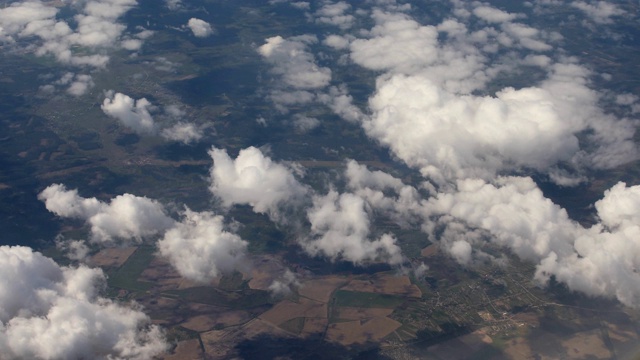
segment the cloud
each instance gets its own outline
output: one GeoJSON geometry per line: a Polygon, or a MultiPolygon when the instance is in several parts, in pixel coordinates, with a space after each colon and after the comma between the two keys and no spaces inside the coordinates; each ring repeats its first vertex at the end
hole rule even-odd
{"type": "Polygon", "coordinates": [[[128,242],[132,240],[139,242],[144,238],[161,233],[173,226],[175,222],[166,215],[164,207],[157,201],[129,194],[120,195],[114,198],[108,203],[100,201],[95,198],[84,198],[78,195],[77,190],[67,190],[63,184],[53,184],[42,191],[38,196],[40,200],[45,202],[46,209],[60,217],[83,219],[91,226],[91,238],[93,242],[109,245],[117,241],[128,242]]]}
{"type": "Polygon", "coordinates": [[[315,21],[319,23],[323,23],[338,26],[341,30],[346,30],[352,27],[355,21],[355,17],[347,13],[351,8],[351,5],[343,1],[333,3],[331,2],[325,2],[315,13],[315,21]]]}
{"type": "Polygon", "coordinates": [[[400,247],[396,243],[396,238],[389,234],[383,234],[379,239],[369,239],[370,225],[367,203],[360,197],[354,194],[348,193],[339,194],[333,190],[324,196],[313,196],[313,207],[307,210],[307,217],[311,225],[311,233],[309,238],[302,241],[301,246],[312,256],[326,256],[332,261],[340,260],[352,262],[361,265],[369,262],[382,261],[394,265],[402,263],[403,259],[400,247]]]}
{"type": "Polygon", "coordinates": [[[315,62],[313,55],[307,51],[307,46],[317,42],[316,37],[307,35],[294,37],[287,39],[277,36],[266,39],[266,43],[258,48],[258,52],[273,66],[272,72],[281,78],[284,84],[295,89],[306,90],[318,89],[327,86],[331,79],[331,70],[327,68],[318,66],[315,62]]]}
{"type": "Polygon", "coordinates": [[[307,188],[298,182],[294,175],[294,170],[287,166],[274,162],[254,146],[241,150],[235,160],[231,159],[225,150],[213,148],[209,153],[213,160],[213,165],[210,171],[211,184],[210,191],[217,197],[221,199],[224,205],[228,207],[237,204],[244,204],[252,206],[253,210],[258,213],[268,214],[272,219],[281,219],[281,207],[298,203],[307,193],[307,188]]]}
{"type": "Polygon", "coordinates": [[[106,279],[100,269],[61,267],[50,259],[26,247],[15,247],[1,246],[0,251],[0,346],[4,359],[35,358],[39,359],[106,358],[148,359],[166,351],[167,345],[158,326],[150,325],[150,319],[138,309],[123,306],[98,295],[106,279]]]}
{"type": "Polygon", "coordinates": [[[192,18],[188,21],[187,25],[191,30],[194,36],[202,38],[207,37],[213,34],[213,30],[210,24],[202,19],[192,18]]]}
{"type": "Polygon", "coordinates": [[[474,15],[490,23],[500,23],[509,22],[514,20],[519,16],[488,6],[479,6],[474,8],[472,12],[474,15]]]}
{"type": "Polygon", "coordinates": [[[521,258],[537,263],[536,280],[544,285],[552,275],[573,290],[595,296],[614,297],[628,306],[640,307],[640,277],[636,274],[640,261],[635,254],[639,252],[640,219],[634,211],[636,205],[640,204],[640,187],[627,187],[621,182],[606,192],[603,199],[596,203],[597,214],[601,222],[587,229],[570,219],[566,211],[546,198],[530,178],[511,177],[496,179],[495,185],[477,179],[459,180],[456,192],[442,193],[428,200],[426,209],[434,215],[441,215],[440,224],[452,228],[442,239],[452,256],[461,263],[469,264],[473,256],[472,247],[486,240],[509,249],[521,258]],[[485,230],[487,234],[479,236],[469,236],[470,228],[485,230]],[[460,226],[459,220],[468,226],[460,226]]]}
{"type": "Polygon", "coordinates": [[[322,123],[316,118],[300,115],[294,117],[293,124],[295,128],[298,133],[306,133],[318,127],[322,123]]]}
{"type": "Polygon", "coordinates": [[[222,216],[217,216],[210,212],[196,212],[186,209],[183,215],[183,220],[165,233],[163,238],[157,243],[160,254],[168,259],[172,265],[183,277],[202,283],[207,283],[223,272],[231,271],[237,268],[243,259],[248,243],[235,234],[225,230],[222,216]]]}
{"type": "Polygon", "coordinates": [[[92,77],[89,75],[76,75],[75,80],[68,86],[67,93],[68,93],[74,96],[81,96],[87,93],[91,88],[95,86],[92,77]]]}
{"type": "Polygon", "coordinates": [[[120,121],[125,126],[140,134],[154,134],[157,130],[156,125],[149,111],[149,107],[151,107],[151,103],[144,98],[136,100],[124,94],[109,92],[101,107],[104,113],[120,121]]]}
{"type": "Polygon", "coordinates": [[[282,297],[287,296],[292,293],[292,288],[300,287],[300,283],[297,279],[295,273],[287,269],[284,274],[280,278],[275,280],[269,285],[268,289],[273,297],[282,297]]]}
{"type": "Polygon", "coordinates": [[[616,5],[606,1],[574,1],[570,3],[570,5],[582,11],[597,24],[609,24],[613,22],[611,18],[616,16],[620,16],[625,14],[626,12],[616,6],[616,5]]]}
{"type": "Polygon", "coordinates": [[[179,122],[178,123],[168,128],[163,129],[161,133],[162,137],[168,140],[179,142],[186,144],[199,141],[203,137],[203,133],[202,129],[191,123],[179,122]]]}
{"type": "MultiPolygon", "coordinates": [[[[0,9],[0,38],[19,46],[30,48],[35,47],[36,56],[53,55],[59,63],[80,66],[105,67],[110,57],[102,52],[104,50],[119,47],[138,49],[141,44],[140,40],[134,47],[131,39],[123,36],[126,26],[116,20],[137,4],[136,0],[95,0],[85,1],[77,14],[73,16],[74,26],[70,26],[67,22],[57,19],[57,15],[60,10],[54,6],[37,1],[26,0],[12,3],[11,6],[0,9]],[[74,50],[79,46],[87,50],[83,55],[74,50]],[[29,42],[29,44],[20,45],[21,42],[29,42]],[[37,41],[33,42],[34,37],[37,41]]],[[[77,7],[69,6],[71,12],[77,7]]]]}

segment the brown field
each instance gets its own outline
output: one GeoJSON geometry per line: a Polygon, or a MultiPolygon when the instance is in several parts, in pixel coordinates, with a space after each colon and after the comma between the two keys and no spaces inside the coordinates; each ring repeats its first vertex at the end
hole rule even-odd
{"type": "Polygon", "coordinates": [[[390,315],[393,311],[393,309],[383,308],[362,308],[344,307],[336,308],[337,312],[337,318],[345,320],[364,320],[376,317],[385,317],[390,315]]]}
{"type": "Polygon", "coordinates": [[[368,320],[367,322],[355,321],[336,323],[329,325],[326,335],[327,340],[339,343],[346,346],[358,343],[362,344],[368,342],[377,342],[399,328],[402,324],[386,317],[379,317],[368,320]]]}
{"type": "Polygon", "coordinates": [[[90,258],[90,264],[101,267],[118,267],[122,266],[133,253],[138,248],[134,247],[128,247],[124,248],[107,248],[102,250],[90,258]]]}
{"type": "Polygon", "coordinates": [[[256,318],[241,326],[222,330],[214,330],[200,334],[207,355],[207,359],[222,359],[237,358],[231,355],[233,355],[236,344],[259,335],[271,335],[277,337],[292,337],[289,333],[269,323],[256,318]]]}
{"type": "Polygon", "coordinates": [[[245,311],[237,310],[239,311],[226,311],[218,313],[201,315],[190,318],[185,322],[181,324],[182,327],[199,332],[207,331],[215,328],[216,327],[225,327],[239,325],[248,321],[251,319],[251,314],[245,311]]]}
{"type": "Polygon", "coordinates": [[[360,280],[353,280],[341,289],[343,290],[376,293],[380,293],[394,295],[399,295],[418,298],[422,296],[421,290],[416,286],[412,284],[408,276],[397,276],[390,274],[376,274],[368,279],[360,280]]]}
{"type": "Polygon", "coordinates": [[[198,339],[192,339],[179,342],[174,350],[172,354],[164,356],[162,359],[165,360],[199,360],[203,358],[202,350],[198,339]]]}
{"type": "Polygon", "coordinates": [[[160,257],[154,257],[147,268],[142,272],[138,280],[140,281],[153,283],[157,290],[162,291],[182,289],[196,286],[199,284],[181,277],[169,262],[160,257]]]}
{"type": "Polygon", "coordinates": [[[421,254],[421,256],[426,257],[428,257],[436,255],[438,252],[438,247],[436,244],[432,244],[422,249],[421,254]]]}
{"type": "Polygon", "coordinates": [[[506,356],[510,359],[521,359],[526,360],[535,359],[534,355],[531,348],[528,340],[522,337],[518,337],[507,341],[506,345],[503,351],[506,356]]]}
{"type": "Polygon", "coordinates": [[[299,303],[296,303],[289,300],[284,300],[277,304],[272,308],[258,317],[265,321],[267,321],[275,325],[279,325],[286,321],[300,317],[323,318],[327,318],[327,304],[303,298],[300,298],[299,303]]]}
{"type": "Polygon", "coordinates": [[[344,277],[334,276],[329,276],[323,278],[307,281],[302,284],[298,291],[300,295],[308,298],[322,302],[328,302],[334,290],[346,283],[349,279],[344,277]]]}
{"type": "Polygon", "coordinates": [[[254,265],[252,269],[243,272],[243,279],[250,279],[248,284],[251,289],[268,290],[271,284],[284,273],[285,269],[280,260],[276,256],[270,255],[262,255],[258,256],[251,257],[252,263],[254,265]]]}
{"type": "Polygon", "coordinates": [[[570,359],[608,359],[612,358],[612,355],[603,341],[599,330],[591,330],[593,331],[582,332],[577,334],[571,338],[562,342],[562,345],[567,349],[566,354],[570,359]]]}
{"type": "Polygon", "coordinates": [[[328,318],[306,318],[303,329],[300,335],[303,337],[307,337],[324,333],[325,329],[327,328],[328,322],[328,318]]]}

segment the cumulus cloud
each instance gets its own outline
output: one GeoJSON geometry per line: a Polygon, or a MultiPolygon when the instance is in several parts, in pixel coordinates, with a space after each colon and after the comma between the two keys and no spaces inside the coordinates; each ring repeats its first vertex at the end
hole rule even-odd
{"type": "Polygon", "coordinates": [[[479,6],[473,9],[473,14],[478,17],[490,23],[502,23],[511,21],[515,20],[518,16],[516,14],[512,14],[493,7],[482,5],[484,6],[479,6]]]}
{"type": "Polygon", "coordinates": [[[188,144],[199,141],[203,136],[203,132],[201,128],[192,123],[178,122],[178,123],[168,128],[163,129],[161,133],[162,137],[168,140],[179,142],[186,144],[188,144]]]}
{"type": "Polygon", "coordinates": [[[292,288],[296,288],[300,286],[300,283],[296,277],[295,273],[287,269],[283,275],[278,279],[274,280],[269,286],[268,289],[271,293],[273,297],[280,297],[287,296],[292,293],[292,288]]]}
{"type": "Polygon", "coordinates": [[[311,237],[302,241],[301,246],[312,256],[325,256],[334,261],[339,260],[348,261],[358,264],[380,261],[395,265],[403,263],[403,256],[394,236],[389,234],[383,234],[379,239],[369,239],[370,223],[367,203],[360,197],[354,194],[348,193],[339,194],[333,190],[324,196],[313,196],[313,207],[307,210],[307,217],[311,225],[311,237]]]}
{"type": "Polygon", "coordinates": [[[140,134],[153,134],[158,130],[149,110],[151,103],[144,98],[136,100],[124,94],[109,92],[101,107],[104,113],[120,121],[125,126],[140,134]]]}
{"type": "Polygon", "coordinates": [[[626,13],[614,4],[607,1],[573,1],[570,5],[582,11],[597,24],[608,24],[613,22],[612,17],[624,15],[626,13]]]}
{"type": "Polygon", "coordinates": [[[476,179],[460,180],[456,192],[438,194],[435,198],[429,199],[426,207],[432,214],[443,215],[439,223],[452,228],[441,238],[456,261],[466,264],[472,261],[474,243],[489,241],[507,248],[520,257],[537,263],[536,280],[544,285],[552,275],[573,290],[596,296],[614,297],[626,305],[640,307],[640,277],[636,274],[640,261],[636,255],[640,249],[640,243],[637,236],[640,231],[640,220],[633,210],[640,202],[640,187],[627,187],[621,182],[606,192],[604,198],[596,203],[597,214],[602,221],[588,229],[569,219],[566,211],[546,198],[530,178],[498,178],[495,185],[476,179]],[[487,231],[485,236],[468,236],[469,227],[460,226],[459,220],[471,227],[487,231]]]}
{"type": "Polygon", "coordinates": [[[144,238],[160,233],[173,226],[175,221],[168,217],[162,204],[154,200],[129,194],[120,195],[114,198],[108,203],[102,202],[95,198],[84,198],[78,195],[77,190],[67,190],[63,184],[53,184],[42,191],[37,197],[44,202],[47,209],[58,216],[85,220],[91,227],[91,240],[95,242],[110,245],[118,240],[125,242],[132,240],[139,242],[144,238]]]}
{"type": "Polygon", "coordinates": [[[298,133],[305,133],[310,131],[316,128],[320,125],[320,121],[316,118],[299,115],[294,117],[293,124],[298,133]]]}
{"type": "Polygon", "coordinates": [[[298,182],[294,175],[295,171],[291,168],[279,163],[274,162],[255,147],[250,147],[240,151],[235,160],[231,159],[225,150],[213,148],[209,153],[213,160],[213,165],[210,172],[211,182],[210,190],[216,197],[220,198],[225,206],[231,206],[235,204],[246,204],[251,206],[255,212],[267,214],[273,219],[280,219],[280,208],[285,205],[298,202],[308,192],[307,188],[298,182]]]}
{"type": "Polygon", "coordinates": [[[317,37],[307,35],[305,36],[298,36],[287,39],[277,36],[266,39],[266,43],[258,48],[258,52],[273,66],[272,70],[274,74],[281,77],[284,84],[295,89],[306,90],[318,89],[327,86],[331,79],[331,70],[327,68],[318,66],[315,62],[314,56],[308,51],[307,46],[317,42],[317,37]]]}
{"type": "Polygon", "coordinates": [[[76,358],[111,359],[115,358],[138,359],[149,359],[165,351],[167,346],[159,327],[151,325],[148,317],[138,309],[123,306],[98,295],[105,281],[105,277],[101,270],[88,268],[83,266],[76,268],[58,266],[54,261],[28,248],[1,246],[0,251],[0,348],[5,359],[67,359],[76,358]]]}
{"type": "Polygon", "coordinates": [[[235,234],[225,230],[224,222],[222,216],[217,216],[210,212],[196,212],[186,209],[183,215],[183,220],[165,233],[163,238],[157,243],[160,254],[168,259],[175,269],[184,277],[201,283],[205,283],[210,281],[221,273],[231,271],[237,268],[243,259],[248,243],[235,234]]]}
{"type": "Polygon", "coordinates": [[[192,18],[188,21],[187,25],[190,29],[194,35],[194,36],[202,38],[207,37],[213,34],[213,30],[210,24],[202,19],[192,18]]]}
{"type": "Polygon", "coordinates": [[[355,20],[354,16],[348,13],[352,6],[344,1],[334,2],[325,2],[315,13],[315,18],[316,22],[334,25],[343,30],[351,28],[355,20]]]}
{"type": "MultiPolygon", "coordinates": [[[[35,37],[35,54],[39,56],[52,55],[61,63],[80,66],[104,67],[110,58],[102,50],[122,46],[126,48],[132,48],[130,39],[123,36],[126,26],[116,21],[138,3],[134,0],[92,0],[84,2],[79,11],[73,18],[75,23],[73,28],[65,21],[60,20],[56,17],[59,11],[54,5],[37,1],[26,0],[12,3],[11,6],[0,9],[0,39],[16,44],[27,41],[32,43],[23,45],[30,48],[35,37]],[[74,50],[78,45],[88,50],[88,54],[81,54],[74,50]],[[130,41],[123,45],[121,41],[130,41]]],[[[134,48],[140,48],[138,43],[134,48]]],[[[76,8],[70,7],[72,11],[76,8]]]]}

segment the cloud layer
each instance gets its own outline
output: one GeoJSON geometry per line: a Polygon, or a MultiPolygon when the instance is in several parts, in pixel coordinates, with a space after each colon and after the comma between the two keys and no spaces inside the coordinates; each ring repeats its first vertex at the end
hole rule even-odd
{"type": "Polygon", "coordinates": [[[25,247],[13,247],[1,246],[0,251],[0,348],[3,358],[67,359],[76,358],[109,359],[148,359],[165,351],[167,347],[162,333],[157,326],[149,326],[150,319],[138,309],[123,306],[98,295],[106,278],[100,269],[60,267],[50,259],[25,247]]]}

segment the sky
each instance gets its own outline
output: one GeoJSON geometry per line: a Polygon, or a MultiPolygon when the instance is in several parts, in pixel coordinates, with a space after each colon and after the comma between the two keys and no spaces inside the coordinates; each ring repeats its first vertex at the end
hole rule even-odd
{"type": "MultiPolygon", "coordinates": [[[[265,6],[290,11],[319,32],[299,30],[266,35],[260,43],[247,45],[267,69],[261,95],[278,116],[256,119],[269,132],[269,124],[284,117],[294,133],[303,134],[323,128],[323,119],[303,109],[319,107],[365,134],[372,145],[389,152],[393,160],[417,173],[420,180],[409,182],[348,158],[322,188],[308,183],[307,169],[268,147],[250,146],[233,152],[214,144],[208,148],[209,171],[202,181],[212,200],[211,208],[202,211],[129,193],[111,194],[109,199],[58,183],[48,184],[37,197],[57,218],[85,222],[89,238],[61,240],[60,245],[77,265],[62,266],[27,246],[0,246],[0,350],[11,358],[101,358],[146,359],[167,349],[162,329],[152,324],[142,308],[109,300],[99,294],[106,284],[103,271],[83,264],[90,249],[155,242],[158,252],[184,277],[204,285],[222,273],[251,266],[246,254],[250,238],[242,239],[228,214],[231,208],[246,205],[295,237],[300,250],[330,262],[345,261],[360,266],[383,262],[397,268],[412,268],[396,235],[377,231],[373,223],[382,216],[405,228],[417,229],[463,268],[508,261],[507,252],[536,265],[533,281],[544,288],[552,277],[575,292],[614,299],[629,307],[640,307],[640,185],[618,182],[592,204],[594,222],[585,226],[543,193],[539,181],[567,189],[590,183],[595,172],[608,172],[638,160],[639,154],[634,138],[640,107],[639,96],[595,87],[610,75],[601,73],[567,48],[569,41],[559,32],[535,27],[536,19],[559,9],[571,9],[586,31],[601,33],[615,40],[625,35],[615,32],[616,21],[638,17],[628,7],[609,1],[533,0],[522,3],[521,12],[510,12],[480,1],[442,0],[447,13],[436,22],[409,1],[373,0],[355,2],[270,0],[265,6]],[[343,74],[350,66],[374,79],[364,101],[355,98],[343,74]],[[497,256],[483,251],[489,244],[505,252],[497,256]],[[617,112],[603,105],[611,97],[617,112]]],[[[142,137],[158,137],[169,143],[193,144],[206,142],[212,128],[191,121],[180,103],[162,103],[152,95],[136,99],[113,88],[100,88],[93,79],[97,72],[109,72],[111,58],[116,52],[134,58],[159,31],[126,24],[127,13],[141,5],[135,0],[64,1],[61,6],[36,0],[17,0],[0,9],[0,42],[5,50],[51,59],[62,69],[61,76],[39,86],[42,92],[78,98],[98,93],[104,122],[113,122],[142,137]]],[[[162,6],[194,15],[179,27],[167,27],[161,31],[189,34],[196,41],[216,41],[221,32],[186,0],[166,0],[162,6]]],[[[285,293],[298,282],[290,271],[272,284],[273,293],[285,293]]]]}

